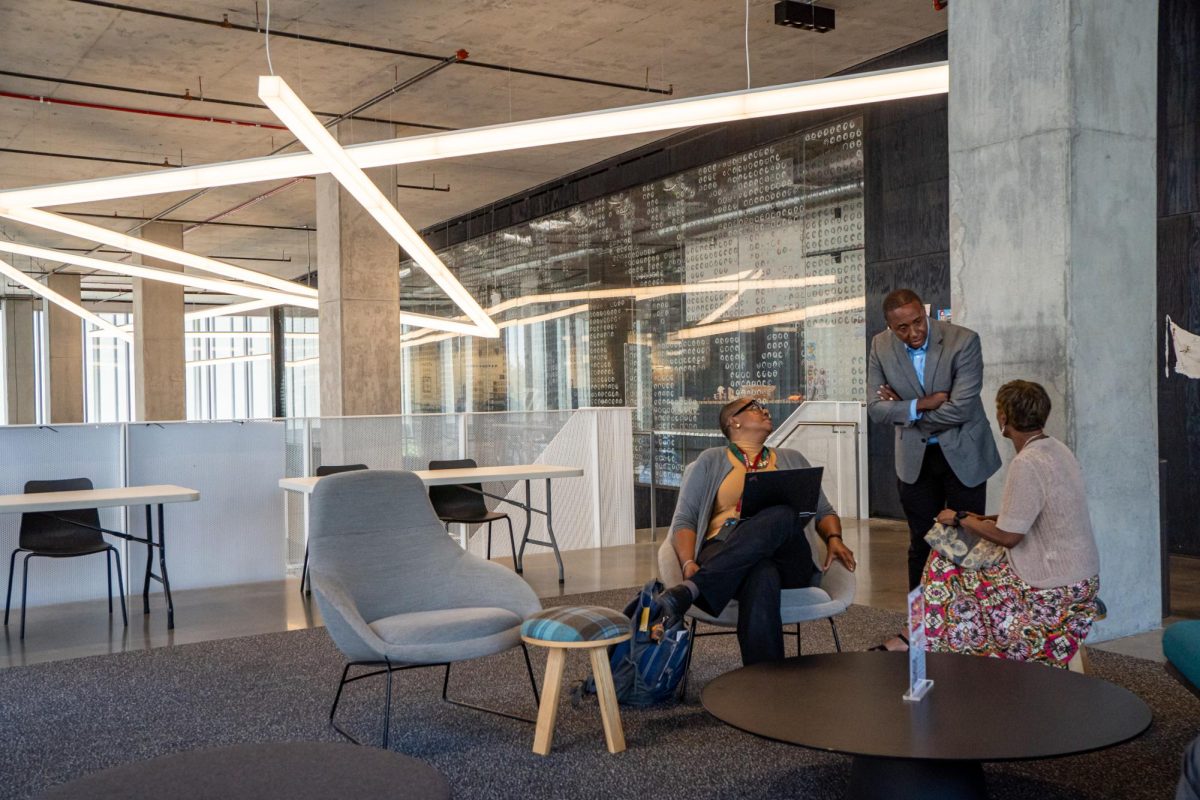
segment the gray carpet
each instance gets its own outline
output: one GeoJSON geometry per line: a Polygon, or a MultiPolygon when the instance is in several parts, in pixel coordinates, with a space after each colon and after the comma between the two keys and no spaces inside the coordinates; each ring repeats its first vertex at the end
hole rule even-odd
{"type": "MultiPolygon", "coordinates": [[[[0,670],[0,797],[22,798],[89,772],[176,751],[244,742],[337,739],[325,719],[344,662],[322,628],[264,635],[0,670]]],[[[849,758],[769,742],[732,730],[708,716],[698,704],[698,689],[708,680],[739,665],[735,639],[724,636],[699,639],[688,703],[663,708],[621,711],[629,749],[616,757],[606,752],[594,697],[561,708],[552,755],[543,759],[530,751],[533,726],[441,703],[441,669],[399,672],[393,718],[393,749],[430,762],[447,775],[457,798],[574,798],[839,798],[846,787],[849,758]]],[[[1183,747],[1200,731],[1200,703],[1153,662],[1092,650],[1094,674],[1131,689],[1150,704],[1156,718],[1151,730],[1134,742],[1099,753],[1047,761],[986,766],[990,790],[994,798],[1171,798],[1183,747]]],[[[535,711],[519,650],[455,668],[451,696],[533,715],[535,711]]],[[[382,687],[375,679],[351,685],[338,714],[344,725],[372,741],[377,741],[382,687]]],[[[899,628],[900,614],[856,606],[838,620],[845,649],[862,650],[899,628]]],[[[621,607],[634,590],[556,598],[552,604],[587,603],[621,607]]],[[[805,652],[833,650],[827,623],[805,626],[805,652]]],[[[586,656],[568,657],[568,681],[586,678],[586,656]]],[[[988,708],[963,708],[963,714],[987,719],[988,708]]],[[[540,682],[545,656],[533,653],[540,682]]]]}

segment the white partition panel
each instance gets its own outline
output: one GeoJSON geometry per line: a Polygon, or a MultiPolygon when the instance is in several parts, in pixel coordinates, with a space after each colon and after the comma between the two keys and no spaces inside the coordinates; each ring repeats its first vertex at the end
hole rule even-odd
{"type": "MultiPolygon", "coordinates": [[[[0,426],[0,494],[23,493],[24,482],[30,480],[88,477],[96,488],[114,488],[122,486],[121,425],[57,425],[52,426],[0,426]]],[[[64,559],[32,558],[28,600],[30,606],[107,597],[105,557],[100,555],[64,559]]],[[[3,580],[7,580],[8,558],[18,542],[20,514],[0,514],[0,558],[5,559],[3,580]]],[[[124,531],[123,508],[100,510],[101,527],[124,531]]],[[[18,556],[14,585],[13,612],[19,605],[22,556],[18,556]]],[[[109,538],[121,550],[122,539],[109,538]]]]}
{"type": "Polygon", "coordinates": [[[594,503],[599,510],[600,527],[597,546],[605,547],[633,543],[635,527],[633,487],[630,477],[633,468],[632,431],[632,409],[594,409],[597,445],[594,468],[596,491],[594,503]]]}
{"type": "MultiPolygon", "coordinates": [[[[167,540],[167,565],[173,590],[281,579],[285,576],[283,500],[277,484],[285,469],[284,423],[271,421],[127,425],[127,484],[175,484],[199,490],[199,502],[165,505],[167,540]]],[[[143,546],[130,544],[129,570],[139,593],[145,561],[143,546]]],[[[130,510],[130,529],[144,536],[145,521],[143,508],[130,510]]],[[[162,588],[152,581],[154,592],[162,588]]]]}
{"type": "MultiPolygon", "coordinates": [[[[627,408],[596,408],[571,411],[565,424],[530,462],[535,463],[582,467],[583,477],[554,480],[551,485],[554,530],[560,549],[567,550],[630,544],[634,542],[633,487],[629,477],[632,473],[632,429],[631,410],[627,408]]],[[[519,543],[525,524],[524,512],[502,502],[496,508],[511,514],[519,543]]],[[[493,536],[493,556],[511,554],[502,525],[493,536]]],[[[547,540],[545,516],[534,514],[531,525],[531,539],[547,540]]],[[[533,506],[545,509],[545,481],[534,481],[532,488],[533,506]]],[[[472,536],[470,547],[472,552],[483,555],[486,539],[481,529],[472,536]]],[[[524,502],[524,483],[516,483],[505,494],[509,499],[524,502]]],[[[550,549],[532,544],[525,553],[549,553],[550,549]]],[[[527,442],[537,438],[532,428],[526,435],[527,442]]]]}
{"type": "Polygon", "coordinates": [[[801,450],[813,465],[824,466],[823,489],[840,516],[866,518],[868,514],[866,434],[866,406],[856,401],[810,401],[802,404],[785,420],[778,424],[767,444],[801,450]]]}

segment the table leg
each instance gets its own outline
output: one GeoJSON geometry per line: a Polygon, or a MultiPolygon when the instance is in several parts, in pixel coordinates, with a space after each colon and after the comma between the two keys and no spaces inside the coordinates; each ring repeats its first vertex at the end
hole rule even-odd
{"type": "Polygon", "coordinates": [[[160,503],[157,507],[158,515],[158,540],[160,571],[160,580],[162,584],[168,607],[168,630],[174,629],[173,602],[170,587],[165,554],[164,506],[160,503]]]}
{"type": "Polygon", "coordinates": [[[151,505],[145,506],[146,522],[145,532],[147,549],[143,589],[143,604],[144,614],[150,614],[149,596],[149,592],[152,569],[153,555],[153,533],[152,514],[151,505]]]}
{"type": "Polygon", "coordinates": [[[615,754],[624,751],[626,747],[616,694],[610,667],[608,652],[606,647],[599,647],[589,650],[590,658],[608,751],[615,754]]]}
{"type": "Polygon", "coordinates": [[[564,569],[561,555],[553,529],[552,518],[551,480],[546,478],[546,488],[545,492],[546,502],[546,522],[548,537],[553,549],[554,554],[557,562],[558,572],[558,582],[563,585],[564,581],[564,569]]]}
{"type": "Polygon", "coordinates": [[[852,762],[850,779],[846,795],[847,800],[986,800],[987,796],[984,774],[980,762],[889,758],[855,756],[852,762]]]}
{"type": "Polygon", "coordinates": [[[563,648],[552,648],[548,651],[546,672],[544,677],[532,751],[541,755],[549,755],[551,748],[555,723],[557,715],[563,677],[566,653],[563,648]]]}
{"type": "Polygon", "coordinates": [[[532,514],[531,495],[531,480],[525,479],[525,504],[526,522],[521,544],[518,553],[516,553],[514,558],[515,564],[515,570],[518,574],[523,572],[523,554],[530,535],[532,514]]]}

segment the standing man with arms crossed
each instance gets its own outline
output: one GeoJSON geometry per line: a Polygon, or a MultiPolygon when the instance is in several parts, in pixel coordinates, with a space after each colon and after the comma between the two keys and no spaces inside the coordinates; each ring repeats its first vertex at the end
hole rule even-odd
{"type": "Polygon", "coordinates": [[[888,329],[872,339],[868,363],[868,414],[873,421],[895,425],[895,458],[900,498],[910,530],[908,557],[908,589],[918,587],[930,547],[923,539],[940,511],[947,507],[983,515],[986,508],[986,481],[1002,464],[980,397],[983,369],[979,335],[964,327],[930,319],[919,296],[907,288],[891,292],[882,303],[888,329]]]}

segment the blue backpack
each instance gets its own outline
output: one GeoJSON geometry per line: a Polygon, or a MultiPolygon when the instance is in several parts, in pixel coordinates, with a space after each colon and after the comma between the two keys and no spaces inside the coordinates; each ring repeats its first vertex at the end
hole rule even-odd
{"type": "MultiPolygon", "coordinates": [[[[653,601],[664,588],[659,580],[650,580],[622,611],[630,620],[632,638],[609,647],[610,665],[618,702],[625,705],[644,707],[666,702],[671,699],[685,674],[691,643],[690,633],[684,621],[680,620],[670,627],[662,628],[660,614],[653,601]],[[662,629],[662,635],[656,640],[654,636],[656,627],[662,629]]],[[[595,693],[594,679],[589,678],[584,687],[586,692],[595,693]]]]}

